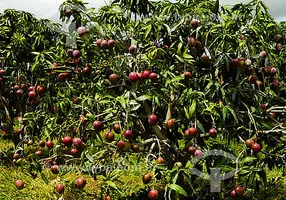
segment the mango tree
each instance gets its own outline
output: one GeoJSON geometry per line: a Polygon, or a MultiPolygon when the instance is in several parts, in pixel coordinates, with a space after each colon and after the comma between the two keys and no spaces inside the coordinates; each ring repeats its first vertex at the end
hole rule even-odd
{"type": "MultiPolygon", "coordinates": [[[[247,4],[237,4],[231,7],[219,5],[219,1],[179,1],[175,2],[163,1],[114,1],[98,10],[88,9],[81,0],[68,0],[60,6],[61,19],[67,23],[71,21],[70,30],[76,27],[76,32],[68,36],[68,46],[64,49],[62,40],[65,36],[59,34],[48,39],[43,36],[43,40],[53,41],[54,43],[40,43],[44,48],[37,48],[29,42],[22,46],[33,55],[31,61],[21,60],[21,55],[10,56],[22,48],[16,48],[3,58],[4,74],[0,76],[10,81],[1,84],[11,96],[7,96],[10,102],[13,97],[17,99],[12,107],[18,116],[21,132],[11,134],[22,135],[20,143],[27,142],[21,152],[26,161],[32,161],[31,174],[37,173],[43,164],[49,164],[53,172],[58,173],[56,166],[78,163],[85,171],[96,179],[100,175],[106,175],[100,198],[107,194],[117,198],[181,199],[209,199],[246,198],[253,199],[254,193],[266,185],[266,169],[277,167],[285,172],[285,87],[284,83],[285,73],[284,49],[285,23],[278,24],[270,14],[264,2],[258,0],[254,0],[247,4]],[[106,169],[95,173],[94,168],[126,163],[126,160],[132,160],[133,165],[148,166],[142,180],[147,185],[143,193],[129,195],[122,192],[114,183],[119,180],[119,175],[112,170],[106,169]],[[199,177],[189,169],[194,169],[210,174],[213,168],[220,169],[220,173],[226,174],[234,169],[237,173],[222,182],[221,193],[210,192],[210,181],[199,177]],[[19,82],[14,81],[21,72],[34,87],[21,94],[11,86],[19,82]],[[5,73],[15,66],[19,67],[25,65],[15,73],[5,73]],[[39,148],[30,141],[38,140],[41,153],[34,154],[39,148]],[[150,179],[154,182],[163,184],[163,188],[156,185],[148,186],[150,179]],[[220,153],[229,152],[235,159],[231,160],[220,153]],[[217,152],[212,155],[207,155],[212,151],[217,152]],[[195,157],[200,161],[193,163],[195,157]]],[[[82,179],[75,181],[78,188],[84,187],[86,182],[82,179]]],[[[2,124],[11,124],[11,117],[2,118],[2,124]]],[[[2,102],[3,114],[9,109],[2,102]]],[[[0,48],[7,48],[8,42],[0,48]]]]}

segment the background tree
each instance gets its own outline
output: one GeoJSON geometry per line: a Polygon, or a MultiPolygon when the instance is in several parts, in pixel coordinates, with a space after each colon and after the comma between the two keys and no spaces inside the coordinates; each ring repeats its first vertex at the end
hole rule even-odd
{"type": "Polygon", "coordinates": [[[43,19],[37,20],[32,14],[22,11],[17,11],[9,9],[4,11],[4,13],[0,15],[1,31],[1,67],[1,96],[0,100],[1,104],[1,129],[5,132],[7,136],[13,139],[16,146],[20,140],[19,135],[14,134],[13,126],[15,125],[14,118],[18,116],[18,121],[16,125],[19,129],[18,132],[22,132],[22,118],[26,111],[27,110],[32,111],[33,109],[26,107],[28,94],[25,94],[31,84],[40,84],[40,78],[46,78],[47,72],[46,70],[49,69],[56,52],[61,51],[65,45],[65,36],[61,31],[60,25],[54,23],[49,20],[43,19]]]}

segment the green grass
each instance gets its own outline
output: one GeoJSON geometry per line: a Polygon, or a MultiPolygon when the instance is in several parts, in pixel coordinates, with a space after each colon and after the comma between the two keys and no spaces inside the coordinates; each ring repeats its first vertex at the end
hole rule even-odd
{"type": "Polygon", "coordinates": [[[9,200],[10,198],[11,200],[18,199],[55,199],[56,197],[53,193],[53,189],[52,185],[46,185],[41,178],[38,178],[34,179],[29,175],[22,172],[19,169],[15,168],[0,167],[0,198],[4,200],[5,199],[9,200]],[[17,189],[14,185],[14,181],[18,179],[20,179],[24,181],[24,188],[21,190],[17,190],[17,189]]]}
{"type": "MultiPolygon", "coordinates": [[[[147,192],[149,187],[162,188],[165,186],[156,182],[155,179],[147,186],[142,183],[142,176],[147,170],[144,166],[130,170],[115,170],[110,177],[97,174],[95,179],[89,175],[81,173],[77,170],[65,170],[56,175],[51,172],[50,169],[42,169],[42,173],[38,172],[37,177],[33,178],[29,172],[29,169],[26,164],[23,168],[12,166],[12,158],[14,146],[13,144],[7,140],[0,139],[1,160],[0,163],[0,200],[32,200],[58,199],[62,196],[66,199],[72,200],[75,199],[102,199],[103,195],[106,194],[106,189],[109,188],[110,195],[119,197],[121,199],[134,199],[133,197],[140,195],[147,197],[147,192]],[[87,183],[84,189],[80,190],[75,187],[75,180],[80,177],[84,177],[86,179],[87,183]],[[60,183],[64,184],[65,190],[63,195],[58,194],[55,189],[56,185],[60,183]],[[24,181],[24,187],[21,191],[15,187],[14,183],[18,178],[24,181]],[[110,180],[108,185],[108,180],[110,180]]],[[[133,160],[137,160],[136,155],[133,160]]]]}
{"type": "MultiPolygon", "coordinates": [[[[0,200],[38,200],[49,200],[58,199],[62,196],[66,199],[72,200],[83,199],[102,199],[103,195],[106,194],[106,188],[111,189],[110,194],[113,199],[147,199],[147,191],[153,188],[158,189],[162,195],[164,193],[165,184],[154,179],[148,185],[144,185],[142,181],[142,175],[148,171],[144,166],[143,161],[141,167],[130,170],[115,170],[109,175],[111,176],[96,175],[95,179],[89,175],[71,170],[61,172],[57,175],[51,173],[50,169],[43,169],[42,174],[38,173],[37,177],[33,178],[28,172],[27,168],[14,167],[11,163],[11,155],[12,157],[14,147],[12,143],[5,140],[0,140],[1,159],[0,166],[0,200]],[[84,177],[86,179],[87,183],[83,190],[76,189],[74,185],[75,180],[80,177],[84,177]],[[55,190],[55,186],[60,183],[64,184],[65,188],[65,191],[63,195],[59,195],[55,190]],[[18,179],[23,180],[25,185],[23,189],[19,190],[15,187],[14,182],[18,179]],[[45,182],[42,176],[48,180],[45,182]]],[[[256,193],[248,187],[244,196],[244,199],[258,200],[262,199],[273,200],[281,200],[285,199],[286,193],[286,178],[283,174],[281,169],[277,168],[270,170],[266,167],[267,175],[267,183],[258,193],[256,193]]],[[[209,181],[197,178],[193,183],[195,187],[194,189],[199,196],[203,196],[206,190],[209,191],[209,181]],[[200,188],[200,190],[196,190],[196,188],[200,188]]],[[[228,189],[232,187],[232,183],[229,185],[222,185],[223,191],[218,199],[229,199],[229,194],[228,189]]],[[[141,164],[136,162],[138,155],[133,157],[131,156],[127,157],[134,163],[141,164]]],[[[144,156],[142,158],[144,161],[144,156]]]]}
{"type": "MultiPolygon", "coordinates": [[[[20,200],[55,199],[59,199],[60,195],[55,191],[55,186],[60,183],[63,183],[65,186],[64,199],[100,199],[101,193],[104,194],[104,191],[101,191],[101,188],[105,183],[102,176],[98,176],[96,180],[95,180],[90,176],[83,174],[79,172],[69,172],[65,174],[54,175],[47,169],[44,170],[43,173],[48,179],[47,185],[43,180],[40,173],[34,180],[31,175],[21,171],[20,168],[14,167],[10,168],[2,166],[0,168],[0,199],[7,200],[20,200]],[[87,183],[83,190],[76,189],[74,186],[74,182],[78,177],[83,177],[86,179],[87,183]],[[18,190],[13,183],[18,179],[24,180],[24,187],[22,190],[18,190]]],[[[124,175],[124,173],[118,178],[122,181],[113,181],[118,188],[127,196],[131,197],[132,195],[136,195],[136,193],[142,193],[143,190],[146,190],[146,186],[142,182],[142,175],[135,175],[131,173],[124,175]]],[[[148,186],[155,186],[157,184],[155,183],[148,186]]]]}
{"type": "MultiPolygon", "coordinates": [[[[42,172],[48,179],[47,185],[42,179],[40,174],[34,179],[28,174],[15,167],[9,167],[0,166],[0,200],[32,200],[59,199],[60,195],[55,191],[55,186],[59,183],[63,183],[65,186],[65,191],[63,197],[70,200],[77,199],[100,199],[104,191],[100,190],[105,183],[103,176],[97,176],[97,180],[95,180],[90,176],[77,172],[69,172],[65,174],[54,175],[47,168],[42,172]],[[84,190],[75,189],[73,186],[74,181],[79,177],[83,177],[86,179],[87,183],[84,190]],[[25,185],[21,191],[15,188],[14,181],[18,179],[24,180],[25,185]]],[[[286,178],[277,168],[271,171],[267,168],[267,177],[268,183],[266,187],[261,189],[259,193],[255,193],[251,190],[249,188],[245,194],[245,199],[256,199],[258,200],[267,198],[267,200],[281,200],[285,199],[286,191],[286,178]]],[[[117,181],[113,181],[118,188],[126,195],[126,197],[116,198],[114,196],[120,196],[114,193],[113,192],[113,199],[133,199],[130,197],[147,196],[146,189],[154,187],[162,190],[165,186],[162,184],[153,182],[147,186],[142,183],[142,174],[128,173],[122,171],[121,175],[118,177],[121,182],[117,181]]],[[[202,184],[206,184],[205,187],[209,187],[207,182],[203,180],[197,180],[202,184]]],[[[226,198],[229,195],[225,195],[226,198]]]]}
{"type": "Polygon", "coordinates": [[[284,175],[283,174],[281,170],[277,168],[272,169],[274,170],[268,170],[270,169],[266,168],[267,180],[267,184],[263,189],[262,187],[259,193],[254,193],[253,191],[249,191],[249,192],[248,196],[252,196],[256,197],[252,199],[254,199],[261,200],[259,199],[276,200],[285,200],[286,198],[286,176],[284,175]]]}

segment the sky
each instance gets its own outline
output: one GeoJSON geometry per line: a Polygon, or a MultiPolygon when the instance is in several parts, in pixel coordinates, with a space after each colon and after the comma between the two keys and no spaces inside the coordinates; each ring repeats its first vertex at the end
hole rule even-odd
{"type": "MultiPolygon", "coordinates": [[[[0,12],[3,12],[3,10],[12,8],[15,9],[22,10],[33,13],[36,17],[41,18],[48,18],[54,20],[58,20],[59,16],[58,10],[59,6],[64,0],[0,0],[0,12]]],[[[286,21],[286,0],[264,0],[264,1],[268,6],[270,10],[270,13],[275,17],[277,21],[286,21]]],[[[105,2],[109,2],[111,0],[85,0],[83,1],[89,3],[88,7],[93,7],[98,8],[101,6],[105,5],[105,2]]],[[[241,1],[233,0],[220,0],[220,3],[223,4],[232,5],[236,3],[242,2],[243,3],[249,2],[251,0],[239,0],[241,1]]]]}

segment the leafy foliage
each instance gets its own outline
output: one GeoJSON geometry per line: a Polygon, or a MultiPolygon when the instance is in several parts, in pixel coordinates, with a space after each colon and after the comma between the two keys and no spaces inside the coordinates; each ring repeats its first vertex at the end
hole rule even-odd
{"type": "Polygon", "coordinates": [[[142,194],[123,193],[114,182],[120,182],[120,171],[114,170],[96,173],[91,169],[96,166],[113,166],[119,163],[134,166],[147,165],[155,176],[154,180],[164,185],[164,190],[156,185],[160,192],[159,198],[176,199],[226,199],[234,186],[243,185],[246,196],[265,189],[267,185],[267,169],[279,168],[285,173],[285,53],[284,49],[285,23],[278,24],[269,13],[264,1],[254,0],[247,4],[237,4],[231,7],[220,6],[218,1],[178,1],[174,3],[167,1],[115,1],[97,10],[87,9],[81,0],[68,0],[60,6],[61,19],[67,23],[71,21],[70,30],[76,27],[78,32],[68,36],[74,41],[65,48],[66,35],[58,31],[58,26],[46,20],[35,20],[32,15],[22,12],[7,10],[0,16],[2,26],[0,34],[2,41],[0,48],[3,56],[2,63],[5,73],[1,81],[1,127],[5,132],[4,136],[12,138],[17,152],[26,158],[22,168],[27,165],[31,173],[41,173],[41,166],[49,159],[63,166],[73,163],[86,167],[84,171],[96,179],[100,175],[104,176],[102,190],[119,198],[140,198],[142,194]],[[220,168],[224,174],[234,169],[241,169],[231,178],[223,181],[222,193],[210,193],[210,184],[190,172],[191,167],[209,174],[211,168],[220,168]],[[238,157],[234,162],[222,156],[209,156],[194,164],[190,162],[194,155],[187,150],[190,146],[205,153],[218,148],[238,157]],[[34,153],[38,147],[26,144],[30,140],[54,141],[55,145],[51,149],[43,148],[44,158],[39,159],[34,153]],[[66,136],[82,139],[84,145],[80,147],[63,144],[62,138],[66,136]],[[28,84],[44,88],[44,92],[37,89],[37,98],[28,97],[28,84]],[[115,123],[120,123],[120,132],[112,130],[115,123]],[[156,163],[158,157],[164,157],[164,164],[156,163]],[[71,148],[79,151],[79,155],[71,155],[71,148]],[[132,136],[128,137],[123,133],[128,130],[132,130],[132,136]],[[247,139],[252,139],[253,144],[249,149],[247,139]],[[169,119],[174,119],[175,124],[169,126],[169,119]],[[124,140],[125,147],[118,146],[124,140]],[[149,74],[144,79],[144,73],[149,74]],[[23,94],[18,93],[22,88],[23,94]],[[135,149],[140,148],[140,153],[135,149]]]}

